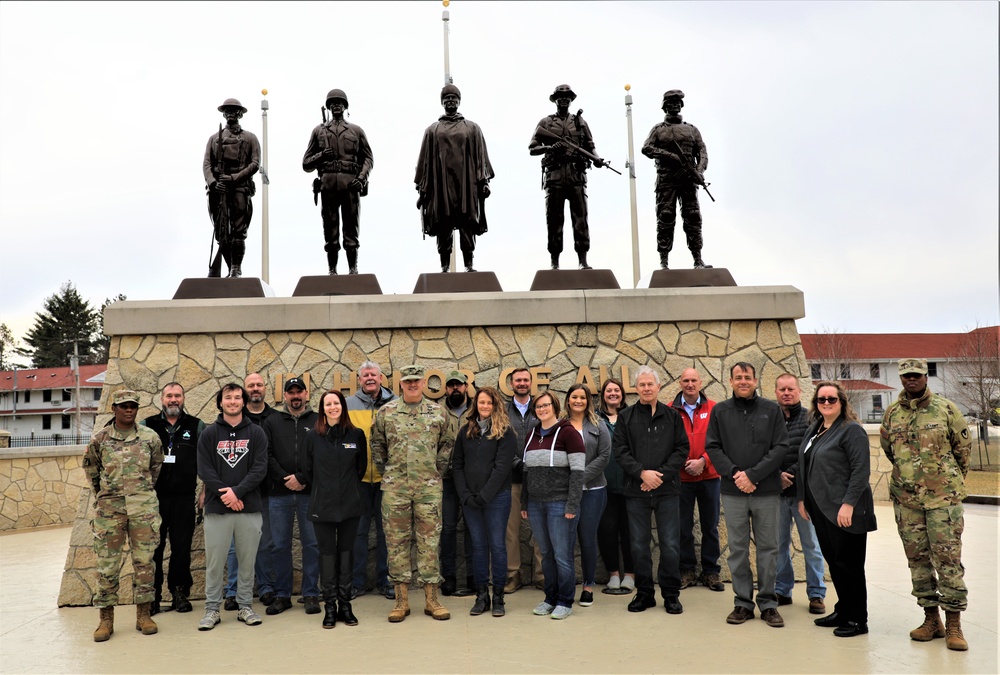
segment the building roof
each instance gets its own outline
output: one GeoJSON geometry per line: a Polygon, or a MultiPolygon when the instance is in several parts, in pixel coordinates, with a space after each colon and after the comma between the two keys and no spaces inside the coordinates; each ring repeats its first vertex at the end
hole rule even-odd
{"type": "MultiPolygon", "coordinates": [[[[16,389],[20,391],[25,390],[35,390],[72,388],[76,387],[76,378],[71,368],[67,367],[40,369],[20,369],[16,371],[16,389]]],[[[107,369],[107,364],[80,365],[80,387],[90,389],[103,387],[103,376],[107,369]]],[[[15,371],[0,371],[0,392],[12,391],[15,387],[14,380],[15,371]]]]}
{"type": "MultiPolygon", "coordinates": [[[[887,390],[894,391],[896,388],[887,385],[869,380],[841,379],[835,381],[839,383],[844,390],[849,392],[854,391],[882,391],[887,390]]],[[[813,379],[814,386],[825,380],[813,379]]]]}
{"type": "Polygon", "coordinates": [[[1000,344],[1000,326],[989,326],[965,333],[882,333],[878,334],[846,333],[801,334],[800,338],[807,360],[838,358],[846,361],[863,360],[896,360],[909,357],[932,359],[963,358],[963,344],[971,333],[984,333],[995,336],[1000,344]]]}

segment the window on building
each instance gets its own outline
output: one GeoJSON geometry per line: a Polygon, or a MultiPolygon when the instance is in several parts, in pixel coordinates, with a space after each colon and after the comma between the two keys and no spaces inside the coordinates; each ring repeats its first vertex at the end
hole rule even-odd
{"type": "Polygon", "coordinates": [[[70,390],[66,389],[62,389],[62,401],[70,401],[71,399],[71,394],[70,390]]]}
{"type": "Polygon", "coordinates": [[[30,398],[31,393],[30,390],[25,390],[24,393],[23,403],[29,403],[30,401],[31,396],[30,398]]]}
{"type": "Polygon", "coordinates": [[[71,428],[71,415],[61,415],[61,429],[67,430],[71,428]]]}
{"type": "Polygon", "coordinates": [[[94,389],[93,392],[93,400],[96,401],[100,401],[101,395],[101,389],[94,389]]]}
{"type": "Polygon", "coordinates": [[[874,411],[882,411],[883,407],[882,406],[882,394],[873,394],[872,397],[872,407],[874,411]]]}
{"type": "Polygon", "coordinates": [[[850,364],[845,363],[841,363],[839,366],[840,379],[851,379],[851,371],[850,364]]]}
{"type": "Polygon", "coordinates": [[[43,402],[50,402],[52,398],[52,391],[47,389],[42,391],[42,397],[43,402]]]}
{"type": "Polygon", "coordinates": [[[821,366],[820,364],[810,364],[810,378],[817,380],[822,379],[821,366]]]}
{"type": "Polygon", "coordinates": [[[42,415],[42,429],[47,430],[51,429],[51,415],[42,415]]]}
{"type": "Polygon", "coordinates": [[[877,363],[871,363],[869,367],[870,375],[871,378],[876,379],[880,378],[880,365],[877,363]]]}
{"type": "Polygon", "coordinates": [[[937,366],[936,362],[928,362],[928,377],[937,377],[937,366]]]}

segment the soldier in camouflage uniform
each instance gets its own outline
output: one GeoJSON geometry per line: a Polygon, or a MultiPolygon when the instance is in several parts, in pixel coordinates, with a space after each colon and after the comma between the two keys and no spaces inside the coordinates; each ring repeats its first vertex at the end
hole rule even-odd
{"type": "Polygon", "coordinates": [[[707,151],[698,128],[683,121],[679,112],[683,106],[684,92],[675,89],[664,92],[662,108],[666,114],[665,121],[654,126],[642,148],[642,154],[655,160],[657,174],[655,191],[657,215],[657,248],[662,269],[668,269],[668,257],[673,245],[678,200],[688,247],[693,256],[695,269],[710,268],[702,259],[702,220],[697,195],[697,186],[704,183],[704,175],[708,162],[707,151]]]}
{"type": "Polygon", "coordinates": [[[98,642],[107,641],[113,632],[114,608],[118,601],[119,577],[126,536],[129,542],[134,570],[134,597],[136,604],[136,629],[147,635],[157,633],[157,627],[150,617],[151,606],[155,597],[153,556],[159,541],[160,516],[158,502],[154,488],[163,463],[163,453],[160,438],[153,430],[135,424],[139,398],[134,390],[118,390],[111,397],[114,420],[92,436],[83,460],[83,468],[93,489],[96,511],[92,523],[98,572],[98,588],[92,603],[100,609],[100,622],[93,639],[98,642]]]}
{"type": "Polygon", "coordinates": [[[389,575],[395,587],[396,603],[389,615],[389,622],[401,622],[409,614],[408,591],[412,576],[410,557],[411,543],[416,542],[418,581],[424,585],[426,602],[425,613],[439,620],[450,619],[450,614],[437,600],[438,585],[441,581],[438,553],[442,524],[442,477],[448,465],[457,433],[456,421],[439,405],[422,397],[426,383],[424,368],[420,366],[407,366],[401,369],[402,396],[384,405],[377,411],[371,431],[372,455],[382,475],[382,515],[387,546],[389,575]]]}
{"type": "Polygon", "coordinates": [[[924,623],[909,633],[913,640],[926,641],[945,636],[948,649],[963,651],[969,648],[961,630],[960,613],[967,608],[967,591],[961,559],[961,536],[964,526],[963,500],[967,495],[964,480],[970,465],[971,441],[966,423],[958,407],[950,401],[931,392],[927,386],[927,361],[910,358],[899,360],[899,372],[903,387],[898,399],[885,412],[881,427],[881,447],[893,466],[890,488],[898,530],[909,562],[913,593],[926,613],[924,623]],[[941,624],[938,606],[945,608],[946,626],[941,624]]]}

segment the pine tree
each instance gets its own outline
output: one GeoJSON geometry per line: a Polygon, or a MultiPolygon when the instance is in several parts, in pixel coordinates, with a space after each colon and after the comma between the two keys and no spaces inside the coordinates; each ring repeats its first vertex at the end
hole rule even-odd
{"type": "Polygon", "coordinates": [[[60,288],[60,292],[45,299],[43,311],[36,313],[34,325],[27,333],[22,341],[28,346],[17,352],[31,359],[34,368],[68,367],[74,349],[74,340],[78,344],[81,364],[99,363],[99,343],[101,339],[98,312],[86,301],[82,299],[72,282],[68,281],[60,288]]]}

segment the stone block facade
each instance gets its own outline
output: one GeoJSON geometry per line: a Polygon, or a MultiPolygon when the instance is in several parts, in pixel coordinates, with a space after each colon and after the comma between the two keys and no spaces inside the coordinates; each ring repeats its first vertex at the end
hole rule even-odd
{"type": "Polygon", "coordinates": [[[0,450],[0,532],[18,529],[73,523],[77,516],[79,499],[85,490],[89,494],[89,486],[81,464],[85,446],[61,446],[52,448],[8,449],[0,450]]]}

